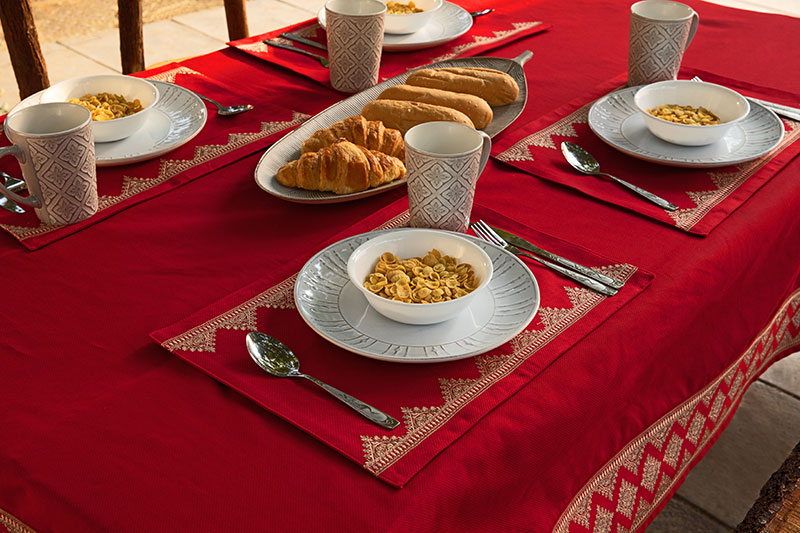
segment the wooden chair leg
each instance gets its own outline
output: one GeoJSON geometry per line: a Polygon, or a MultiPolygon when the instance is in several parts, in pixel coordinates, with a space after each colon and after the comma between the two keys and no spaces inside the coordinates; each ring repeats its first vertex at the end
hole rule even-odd
{"type": "Polygon", "coordinates": [[[122,72],[126,74],[142,71],[145,67],[143,45],[142,0],[117,0],[118,10],[122,72]]]}
{"type": "Polygon", "coordinates": [[[41,50],[29,0],[1,0],[0,5],[0,20],[19,89],[20,98],[22,99],[49,86],[49,80],[45,63],[41,50]]]}
{"type": "Polygon", "coordinates": [[[229,38],[232,41],[248,37],[249,35],[246,13],[245,0],[224,0],[224,4],[229,38]]]}

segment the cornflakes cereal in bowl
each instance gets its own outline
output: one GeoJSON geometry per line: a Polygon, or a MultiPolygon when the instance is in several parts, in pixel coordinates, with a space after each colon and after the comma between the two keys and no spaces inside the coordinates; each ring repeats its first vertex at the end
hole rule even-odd
{"type": "Polygon", "coordinates": [[[359,246],[349,257],[347,270],[350,280],[362,293],[371,307],[383,316],[402,323],[418,325],[433,324],[452,319],[466,310],[480,292],[487,290],[493,271],[491,259],[479,245],[455,233],[428,229],[404,229],[381,234],[359,246]]]}
{"type": "Polygon", "coordinates": [[[422,29],[430,20],[432,16],[443,4],[443,0],[382,0],[387,6],[387,12],[385,16],[384,29],[385,33],[394,34],[408,34],[416,32],[422,29]]]}
{"type": "Polygon", "coordinates": [[[733,126],[744,119],[749,112],[749,104],[746,98],[734,91],[723,86],[709,83],[686,80],[674,80],[654,83],[640,88],[634,97],[634,103],[643,117],[646,126],[652,134],[670,143],[687,146],[701,146],[720,141],[733,126]]]}
{"type": "Polygon", "coordinates": [[[93,116],[92,128],[95,142],[109,142],[123,139],[133,134],[145,124],[148,114],[158,101],[159,95],[157,87],[152,83],[146,80],[129,76],[112,74],[89,76],[69,79],[54,85],[42,93],[41,102],[74,102],[89,108],[93,116]]]}

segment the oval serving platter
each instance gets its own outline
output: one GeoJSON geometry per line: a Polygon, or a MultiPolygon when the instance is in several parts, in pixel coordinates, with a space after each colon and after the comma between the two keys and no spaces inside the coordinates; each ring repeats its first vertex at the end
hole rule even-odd
{"type": "MultiPolygon", "coordinates": [[[[301,154],[302,143],[318,130],[327,128],[339,121],[351,116],[359,115],[365,104],[376,99],[380,93],[388,87],[404,83],[412,70],[378,84],[337,103],[322,111],[282,138],[269,148],[260,159],[255,170],[255,182],[269,194],[290,202],[314,204],[340,203],[364,198],[392,190],[405,184],[405,179],[400,180],[378,187],[359,192],[339,195],[330,192],[312,191],[287,187],[279,183],[275,177],[279,169],[287,162],[298,159],[301,154]]],[[[495,69],[509,74],[514,78],[520,89],[518,98],[509,105],[492,107],[494,115],[493,120],[484,130],[491,138],[505,129],[522,113],[527,101],[527,86],[523,65],[534,55],[529,51],[525,51],[516,58],[478,57],[449,60],[423,66],[418,68],[473,67],[495,69]]]]}

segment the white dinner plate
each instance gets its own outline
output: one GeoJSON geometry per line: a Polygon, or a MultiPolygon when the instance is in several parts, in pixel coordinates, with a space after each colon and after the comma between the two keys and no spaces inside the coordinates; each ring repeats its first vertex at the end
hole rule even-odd
{"type": "Polygon", "coordinates": [[[598,99],[589,109],[588,122],[593,132],[609,145],[631,156],[648,161],[671,166],[698,168],[709,168],[733,165],[758,158],[768,153],[778,145],[783,138],[784,130],[782,121],[771,111],[751,101],[749,114],[743,121],[733,126],[722,140],[709,145],[692,147],[673,144],[657,138],[646,128],[643,117],[634,104],[634,96],[640,86],[621,89],[598,99]]]}
{"type": "MultiPolygon", "coordinates": [[[[191,91],[170,83],[149,80],[158,87],[160,97],[155,107],[151,110],[146,122],[142,128],[129,137],[118,141],[95,144],[97,166],[114,166],[139,162],[153,158],[175,149],[187,143],[201,131],[207,121],[207,110],[201,99],[191,91]]],[[[10,111],[9,116],[20,109],[39,103],[43,90],[30,96],[18,104],[10,111]]]]}
{"type": "MultiPolygon", "coordinates": [[[[278,182],[275,176],[280,168],[289,161],[297,160],[301,156],[302,143],[318,130],[327,128],[339,121],[351,116],[359,115],[365,104],[376,99],[382,91],[388,87],[404,83],[412,70],[387,80],[337,103],[319,113],[283,137],[265,151],[257,165],[255,172],[256,183],[269,194],[290,202],[323,204],[344,202],[363,198],[388,191],[406,184],[406,179],[398,180],[381,186],[350,194],[335,194],[331,192],[314,191],[288,187],[278,182]]],[[[419,68],[462,67],[475,67],[499,70],[510,74],[519,86],[519,94],[516,100],[509,105],[493,107],[493,121],[483,130],[492,138],[510,125],[523,112],[527,99],[527,87],[523,65],[533,54],[527,50],[515,59],[491,57],[477,57],[449,60],[428,65],[419,68]]]]}
{"type": "MultiPolygon", "coordinates": [[[[440,9],[433,13],[428,23],[419,31],[409,34],[384,34],[383,49],[387,51],[405,51],[416,50],[433,47],[453,40],[463,35],[472,27],[473,18],[466,10],[455,4],[445,1],[440,9]]],[[[326,15],[324,6],[318,13],[318,23],[324,28],[326,24],[326,15]]]]}
{"type": "MultiPolygon", "coordinates": [[[[296,306],[305,322],[326,340],[354,353],[376,359],[395,362],[420,363],[451,361],[479,355],[508,342],[529,324],[539,308],[540,296],[537,282],[531,271],[515,256],[495,246],[468,235],[458,234],[480,245],[493,261],[494,273],[488,287],[461,315],[442,323],[422,326],[408,325],[393,321],[379,314],[370,307],[365,298],[350,281],[346,269],[347,259],[356,248],[380,232],[373,232],[347,238],[324,249],[308,261],[298,275],[294,293],[296,306]]],[[[406,231],[398,229],[385,231],[406,231]]]]}

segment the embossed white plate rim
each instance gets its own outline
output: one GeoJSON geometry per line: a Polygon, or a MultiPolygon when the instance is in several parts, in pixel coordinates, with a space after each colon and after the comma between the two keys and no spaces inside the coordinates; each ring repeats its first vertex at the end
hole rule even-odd
{"type": "MultiPolygon", "coordinates": [[[[170,121],[170,129],[164,137],[169,136],[175,129],[175,121],[177,110],[170,108],[164,95],[172,91],[182,92],[184,97],[192,101],[191,108],[197,110],[199,116],[190,124],[191,128],[184,131],[172,142],[159,146],[159,141],[133,152],[121,153],[114,153],[115,147],[124,146],[125,139],[120,141],[105,143],[98,143],[99,147],[96,162],[97,166],[115,166],[140,162],[157,157],[180,147],[187,143],[201,132],[207,121],[208,115],[207,110],[201,99],[193,92],[178,85],[154,80],[148,80],[158,86],[162,96],[151,113],[159,112],[170,121]]],[[[39,103],[43,90],[28,97],[14,107],[8,114],[13,114],[17,110],[39,103]]],[[[148,128],[148,124],[152,124],[154,119],[148,118],[142,129],[148,128]]]]}
{"type": "MultiPolygon", "coordinates": [[[[313,191],[287,187],[278,182],[274,175],[282,165],[299,157],[303,141],[310,137],[315,131],[329,127],[333,124],[350,116],[357,115],[366,103],[375,99],[385,88],[403,83],[414,69],[386,80],[370,88],[355,94],[330,106],[285,135],[265,151],[257,164],[254,175],[256,183],[266,192],[281,199],[295,203],[324,204],[352,201],[389,191],[405,184],[405,179],[400,180],[378,187],[359,192],[339,195],[329,192],[313,191]]],[[[509,126],[522,112],[526,104],[528,93],[523,64],[533,55],[529,52],[523,52],[520,62],[513,59],[482,56],[449,60],[423,66],[418,68],[461,67],[484,67],[493,68],[511,74],[519,86],[520,92],[516,100],[510,104],[493,108],[494,116],[492,121],[483,131],[493,137],[509,126]]]]}
{"type": "MultiPolygon", "coordinates": [[[[438,22],[442,25],[446,33],[436,38],[425,38],[427,32],[423,29],[411,34],[384,34],[383,49],[387,51],[413,51],[433,47],[451,41],[460,37],[470,30],[473,24],[473,17],[463,8],[453,3],[445,1],[440,9],[433,14],[429,24],[438,22]]],[[[323,7],[318,12],[317,19],[320,26],[325,29],[326,23],[326,17],[325,8],[323,7]]]]}
{"type": "MultiPolygon", "coordinates": [[[[541,296],[536,278],[528,267],[512,254],[472,236],[458,233],[460,237],[469,239],[482,247],[490,256],[495,263],[503,261],[506,267],[495,270],[495,275],[489,285],[489,292],[493,300],[502,302],[504,297],[498,288],[509,282],[504,279],[510,276],[516,281],[524,284],[526,288],[509,291],[511,295],[506,294],[504,298],[513,299],[527,291],[532,293],[528,307],[514,307],[516,312],[527,310],[527,314],[512,324],[512,328],[473,349],[446,355],[427,355],[423,357],[403,357],[385,353],[370,352],[336,338],[331,332],[334,325],[329,329],[315,322],[316,318],[308,308],[312,303],[307,304],[300,296],[305,287],[305,277],[313,276],[312,271],[317,268],[324,259],[329,272],[345,280],[341,287],[335,286],[328,276],[320,279],[330,287],[330,295],[336,291],[337,308],[341,307],[342,293],[351,285],[344,266],[331,268],[335,262],[330,259],[334,249],[355,241],[350,252],[363,242],[383,232],[403,231],[407,228],[371,232],[349,237],[330,245],[313,256],[298,273],[294,290],[295,305],[302,319],[317,333],[330,342],[352,353],[383,361],[409,363],[432,363],[458,360],[476,356],[503,345],[525,329],[534,318],[539,308],[541,296]]],[[[374,318],[385,328],[405,327],[412,331],[419,331],[436,326],[413,326],[397,323],[376,313],[369,305],[363,295],[357,293],[363,302],[363,311],[372,313],[374,318]]],[[[475,341],[474,335],[486,334],[487,323],[454,342],[475,341]]],[[[471,316],[468,311],[449,322],[458,327],[463,327],[471,316]]],[[[346,321],[339,310],[340,321],[347,323],[348,332],[362,334],[346,321]]],[[[495,304],[492,320],[505,317],[495,304]]],[[[378,336],[379,332],[363,331],[378,336]]]]}
{"type": "Polygon", "coordinates": [[[717,155],[698,157],[691,157],[699,150],[707,147],[680,147],[657,138],[648,131],[643,133],[651,145],[663,147],[662,152],[651,152],[643,149],[620,131],[626,121],[640,112],[632,104],[633,96],[640,86],[635,86],[617,90],[596,100],[588,111],[588,126],[604,142],[623,153],[639,159],[664,165],[688,168],[713,168],[733,165],[753,160],[766,155],[779,145],[784,135],[783,123],[774,112],[754,102],[750,101],[751,111],[746,120],[737,126],[745,137],[746,153],[741,148],[733,152],[718,150],[717,155]],[[757,127],[770,130],[770,138],[758,145],[754,145],[749,134],[757,127]],[[630,146],[618,141],[610,136],[610,132],[626,137],[630,146]],[[599,116],[601,108],[613,119],[605,123],[601,122],[599,116]],[[625,100],[623,103],[608,104],[612,98],[625,100]],[[666,151],[678,151],[680,156],[669,156],[666,151]]]}

